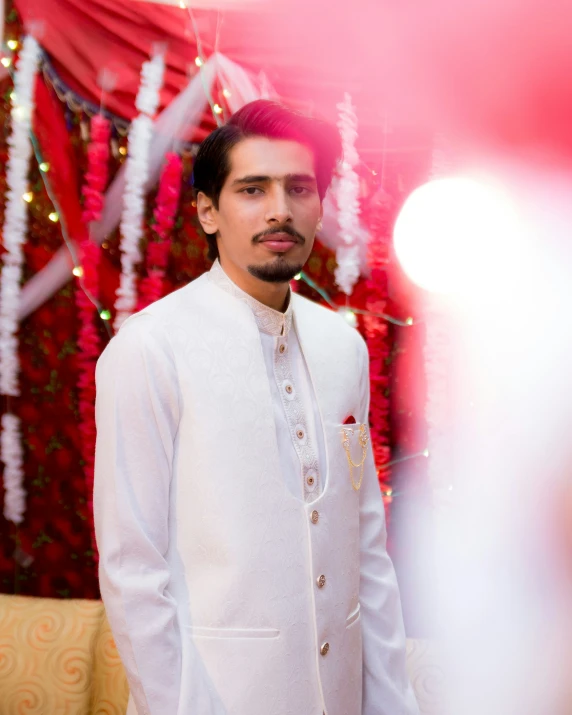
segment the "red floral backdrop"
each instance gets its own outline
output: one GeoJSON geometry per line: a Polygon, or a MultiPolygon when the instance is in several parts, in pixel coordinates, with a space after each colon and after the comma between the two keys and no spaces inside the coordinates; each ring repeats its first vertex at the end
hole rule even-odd
{"type": "MultiPolygon", "coordinates": [[[[22,421],[25,462],[25,487],[28,493],[26,518],[19,529],[0,515],[0,591],[52,597],[98,598],[97,568],[91,541],[91,516],[82,458],[78,397],[78,320],[74,282],[70,282],[22,323],[20,332],[21,396],[12,402],[22,421]]],[[[68,224],[74,225],[74,236],[81,234],[79,201],[74,202],[74,193],[79,197],[87,160],[87,142],[81,126],[88,118],[72,111],[41,81],[37,88],[38,116],[35,128],[41,146],[52,165],[48,179],[62,203],[67,205],[68,224]],[[51,112],[51,125],[43,120],[51,112]]],[[[394,358],[400,352],[397,332],[360,320],[359,327],[376,351],[371,417],[375,417],[378,460],[385,462],[391,449],[418,451],[421,447],[414,423],[406,420],[408,394],[396,401],[391,389],[394,358]],[[400,427],[398,434],[391,427],[394,415],[400,427]],[[376,335],[386,341],[376,347],[376,335]]],[[[183,155],[183,184],[179,212],[173,232],[164,290],[169,292],[196,278],[210,267],[206,243],[199,231],[190,183],[192,157],[190,152],[183,155]]],[[[43,268],[62,245],[61,227],[47,218],[53,210],[36,161],[31,162],[30,187],[34,197],[30,205],[29,235],[25,248],[25,281],[43,268]]],[[[358,282],[351,303],[361,309],[373,295],[379,309],[404,317],[407,313],[404,302],[386,295],[387,277],[379,265],[371,280],[358,282]]],[[[103,243],[99,273],[99,291],[103,307],[111,308],[119,279],[120,259],[116,232],[103,243]]],[[[333,253],[317,243],[305,269],[310,278],[340,304],[345,304],[345,296],[338,295],[334,282],[335,259],[333,253]]],[[[398,167],[387,162],[385,182],[397,200],[421,180],[426,169],[421,160],[398,167]]],[[[389,209],[380,224],[379,202],[373,198],[380,184],[374,173],[364,167],[362,179],[364,220],[379,233],[381,224],[388,233],[392,217],[389,209]]],[[[8,79],[0,87],[0,120],[5,131],[0,135],[0,163],[6,166],[11,83],[8,79]]],[[[152,237],[154,196],[149,196],[146,242],[152,237]]],[[[124,160],[125,152],[115,151],[110,164],[110,179],[124,160]]],[[[323,297],[301,281],[298,291],[321,303],[323,297]]],[[[18,35],[18,19],[13,12],[8,17],[7,34],[18,35]]],[[[110,338],[102,322],[98,326],[102,349],[110,338]]],[[[0,172],[0,197],[6,189],[4,170],[0,172]]],[[[384,468],[380,475],[386,489],[390,473],[384,468]]],[[[115,136],[116,150],[125,146],[125,139],[115,136]]],[[[3,204],[0,200],[0,226],[3,218],[3,204]]],[[[142,265],[141,279],[146,275],[142,265]]],[[[0,502],[4,496],[0,486],[0,502]]]]}

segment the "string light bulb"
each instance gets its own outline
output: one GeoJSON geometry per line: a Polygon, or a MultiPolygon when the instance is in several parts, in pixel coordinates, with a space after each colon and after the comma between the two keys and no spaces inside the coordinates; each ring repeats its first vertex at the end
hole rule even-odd
{"type": "Polygon", "coordinates": [[[428,458],[430,454],[428,449],[425,449],[423,452],[423,456],[427,458],[428,458]]]}
{"type": "Polygon", "coordinates": [[[78,278],[83,277],[84,273],[83,269],[80,265],[74,267],[72,271],[73,275],[78,278]]]}
{"type": "Polygon", "coordinates": [[[43,173],[47,173],[50,169],[50,164],[47,162],[42,162],[39,164],[39,168],[43,173]]]}
{"type": "Polygon", "coordinates": [[[6,68],[8,68],[11,66],[12,62],[11,58],[7,57],[3,57],[0,61],[2,65],[6,68]]]}
{"type": "Polygon", "coordinates": [[[345,307],[341,307],[338,311],[344,319],[351,327],[356,328],[357,326],[357,317],[354,311],[345,307]]]}
{"type": "Polygon", "coordinates": [[[182,9],[187,9],[187,5],[185,1],[186,0],[179,0],[179,8],[182,9]]]}
{"type": "Polygon", "coordinates": [[[11,111],[11,115],[13,119],[19,122],[23,122],[30,116],[30,112],[29,108],[22,106],[15,106],[11,111]]]}
{"type": "Polygon", "coordinates": [[[296,274],[294,279],[297,281],[301,280],[302,276],[302,273],[297,273],[299,274],[296,274]]]}
{"type": "Polygon", "coordinates": [[[118,150],[120,155],[125,156],[127,155],[127,149],[125,146],[121,146],[118,150]]]}
{"type": "Polygon", "coordinates": [[[105,309],[99,312],[101,319],[105,321],[109,321],[111,318],[111,314],[109,310],[105,309]]]}
{"type": "Polygon", "coordinates": [[[222,107],[218,104],[214,104],[213,109],[214,113],[218,115],[222,114],[223,111],[222,107]]]}
{"type": "Polygon", "coordinates": [[[233,95],[232,94],[227,88],[224,88],[222,91],[223,96],[228,99],[229,98],[233,95]]]}
{"type": "Polygon", "coordinates": [[[204,63],[202,59],[198,56],[195,59],[195,63],[198,68],[202,67],[204,63]]]}
{"type": "Polygon", "coordinates": [[[414,322],[412,317],[407,317],[405,321],[405,323],[409,326],[413,325],[414,322]]]}
{"type": "Polygon", "coordinates": [[[10,50],[14,51],[18,48],[19,44],[17,40],[13,39],[9,40],[8,39],[7,46],[8,46],[10,50]]]}
{"type": "Polygon", "coordinates": [[[59,221],[59,217],[58,213],[54,211],[55,212],[51,212],[48,217],[53,223],[57,223],[59,221]]]}
{"type": "Polygon", "coordinates": [[[23,194],[22,199],[27,203],[31,203],[34,197],[34,194],[31,192],[27,192],[23,194]]]}

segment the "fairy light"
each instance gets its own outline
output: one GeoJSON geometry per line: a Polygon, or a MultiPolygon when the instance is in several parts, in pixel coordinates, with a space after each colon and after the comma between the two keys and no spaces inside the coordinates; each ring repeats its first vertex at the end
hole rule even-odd
{"type": "Polygon", "coordinates": [[[218,115],[222,114],[223,110],[223,108],[218,104],[214,104],[213,109],[214,113],[218,115]]]}
{"type": "Polygon", "coordinates": [[[29,116],[30,112],[29,108],[22,106],[15,106],[11,111],[11,116],[17,121],[24,122],[29,116]]]}
{"type": "Polygon", "coordinates": [[[232,94],[227,88],[224,88],[222,91],[223,96],[228,99],[229,98],[233,95],[232,94]]]}
{"type": "Polygon", "coordinates": [[[18,48],[19,44],[17,40],[11,39],[12,40],[8,40],[7,45],[10,50],[14,51],[18,48]]]}
{"type": "Polygon", "coordinates": [[[79,278],[83,277],[84,273],[83,267],[79,266],[75,266],[72,271],[72,272],[74,276],[79,278]]]}
{"type": "Polygon", "coordinates": [[[295,275],[295,280],[299,281],[300,280],[302,279],[302,273],[299,273],[295,275]]]}
{"type": "Polygon", "coordinates": [[[204,63],[202,59],[198,56],[195,59],[195,63],[198,68],[202,67],[204,63]]]}
{"type": "MultiPolygon", "coordinates": [[[[414,321],[411,317],[404,321],[397,319],[387,314],[370,311],[351,306],[345,306],[344,309],[352,312],[357,315],[370,315],[375,317],[379,317],[391,323],[400,327],[409,327],[420,324],[420,321],[414,321]]],[[[339,311],[341,307],[335,303],[324,289],[323,289],[304,272],[295,275],[296,280],[303,280],[309,286],[317,292],[332,309],[339,311]]]]}
{"type": "Polygon", "coordinates": [[[111,318],[111,314],[109,310],[105,309],[99,312],[101,319],[105,321],[109,321],[111,318]]]}
{"type": "Polygon", "coordinates": [[[6,68],[8,68],[11,66],[12,62],[11,58],[7,57],[3,57],[0,61],[2,65],[6,68]]]}
{"type": "Polygon", "coordinates": [[[125,146],[121,146],[118,151],[120,155],[125,156],[127,155],[127,149],[125,146]]]}
{"type": "Polygon", "coordinates": [[[356,328],[357,326],[357,317],[355,312],[351,309],[343,307],[338,310],[338,312],[351,327],[356,328]]]}
{"type": "Polygon", "coordinates": [[[50,170],[50,164],[47,162],[42,162],[39,164],[39,168],[41,172],[46,173],[50,170]]]}
{"type": "Polygon", "coordinates": [[[51,212],[48,217],[50,221],[51,221],[54,223],[58,223],[59,219],[59,215],[58,213],[54,211],[55,212],[51,212]]]}
{"type": "Polygon", "coordinates": [[[23,194],[22,198],[26,203],[30,203],[33,201],[34,195],[32,192],[27,192],[23,194]]]}

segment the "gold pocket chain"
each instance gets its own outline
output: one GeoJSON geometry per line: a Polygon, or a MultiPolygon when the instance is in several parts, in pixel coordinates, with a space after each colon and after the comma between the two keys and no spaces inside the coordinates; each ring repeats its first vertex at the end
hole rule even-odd
{"type": "Polygon", "coordinates": [[[359,432],[359,443],[362,448],[362,458],[360,464],[355,464],[351,458],[349,437],[354,431],[350,429],[343,429],[342,434],[342,445],[345,450],[350,472],[350,478],[352,486],[355,491],[359,491],[363,480],[364,470],[364,466],[367,454],[367,449],[368,437],[365,424],[361,424],[359,432]],[[354,479],[353,470],[356,469],[361,469],[360,474],[359,481],[356,486],[354,479]]]}

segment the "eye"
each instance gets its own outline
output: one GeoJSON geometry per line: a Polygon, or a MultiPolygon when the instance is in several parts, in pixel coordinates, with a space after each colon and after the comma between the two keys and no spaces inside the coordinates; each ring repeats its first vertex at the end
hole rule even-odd
{"type": "Polygon", "coordinates": [[[241,190],[241,193],[244,193],[250,196],[254,196],[260,194],[258,193],[262,193],[262,190],[258,187],[251,186],[245,188],[241,190]]]}
{"type": "Polygon", "coordinates": [[[303,186],[295,186],[291,188],[291,192],[297,196],[303,196],[308,195],[313,193],[313,190],[307,187],[303,186]]]}

